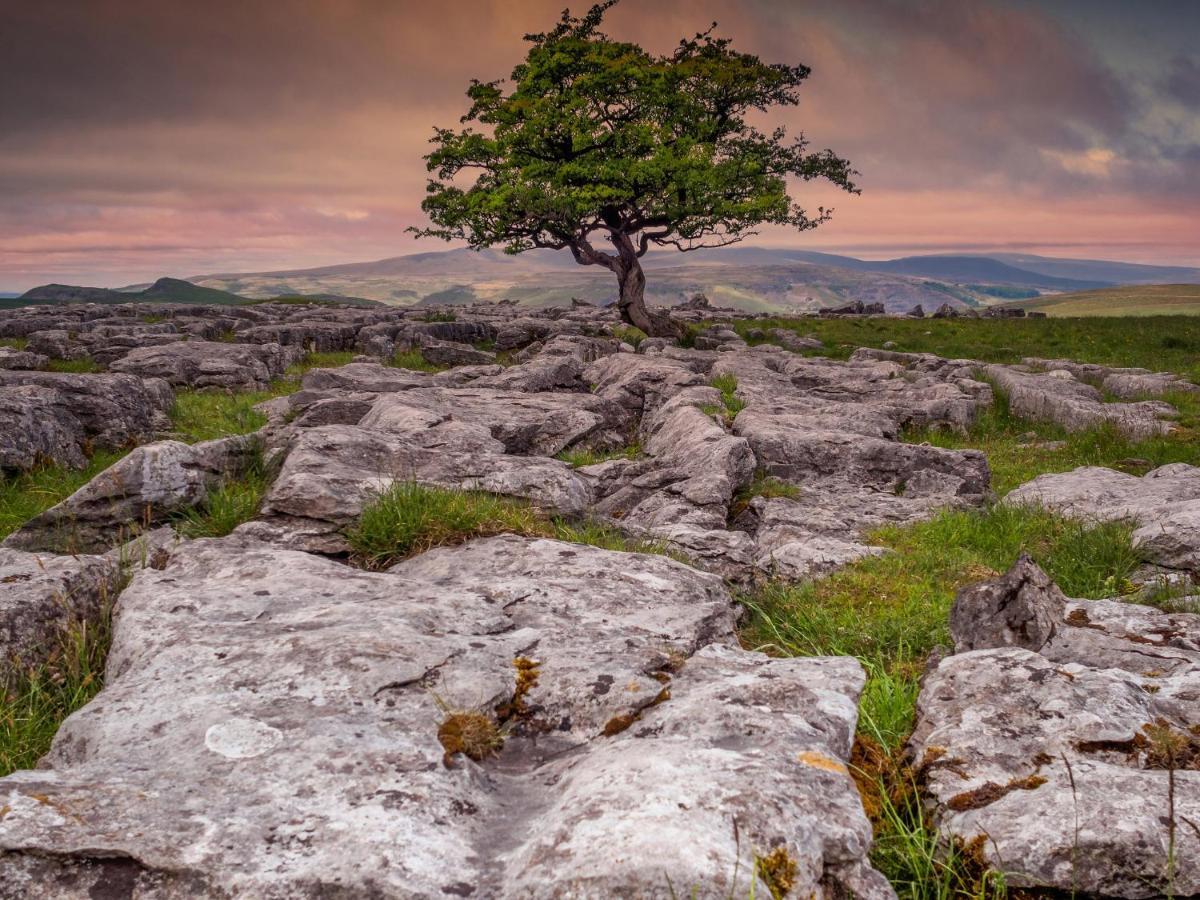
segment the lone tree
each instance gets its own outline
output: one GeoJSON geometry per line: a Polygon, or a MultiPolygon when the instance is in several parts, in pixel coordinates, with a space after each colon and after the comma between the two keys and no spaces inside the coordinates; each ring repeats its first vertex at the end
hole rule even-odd
{"type": "Polygon", "coordinates": [[[803,136],[788,142],[783,127],[764,133],[746,121],[750,111],[797,104],[799,87],[811,71],[803,65],[768,64],[731,48],[729,40],[712,36],[715,27],[682,41],[671,54],[657,57],[635,44],[612,40],[598,29],[604,15],[618,0],[604,0],[579,19],[565,11],[553,31],[524,36],[531,46],[524,61],[513,70],[508,92],[501,81],[471,81],[464,130],[436,129],[426,161],[432,176],[422,206],[435,227],[413,230],[419,235],[464,240],[474,249],[499,245],[513,255],[534,248],[569,249],[579,264],[604,266],[617,276],[622,320],[654,336],[678,336],[678,325],[667,316],[647,309],[644,299],[645,277],[639,259],[653,246],[671,246],[683,251],[734,244],[755,233],[754,227],[766,222],[808,230],[828,220],[831,211],[821,207],[812,217],[788,196],[788,176],[806,181],[822,178],[856,194],[851,165],[829,150],[810,152],[803,136]],[[596,248],[599,241],[609,242],[612,253],[596,248]]]}

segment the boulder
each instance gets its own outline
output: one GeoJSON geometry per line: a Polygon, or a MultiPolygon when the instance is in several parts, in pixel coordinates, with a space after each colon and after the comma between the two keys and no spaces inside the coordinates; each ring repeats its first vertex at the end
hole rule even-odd
{"type": "Polygon", "coordinates": [[[661,557],[616,553],[550,541],[500,537],[422,555],[382,574],[365,574],[308,554],[230,540],[189,542],[160,571],[142,570],[121,598],[105,690],[67,721],[41,767],[0,779],[0,894],[40,900],[122,895],[152,898],[435,896],[531,898],[689,894],[893,897],[890,886],[866,861],[872,834],[846,767],[864,675],[856,661],[840,658],[773,659],[737,648],[734,605],[719,581],[661,557]]]}
{"type": "Polygon", "coordinates": [[[170,425],[167,414],[174,396],[165,382],[118,374],[76,374],[0,369],[0,468],[26,470],[43,461],[81,468],[92,448],[119,449],[152,437],[170,425]]]}

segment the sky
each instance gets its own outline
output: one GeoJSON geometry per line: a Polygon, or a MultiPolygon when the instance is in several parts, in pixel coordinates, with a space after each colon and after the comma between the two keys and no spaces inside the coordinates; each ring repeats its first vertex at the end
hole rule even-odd
{"type": "MultiPolygon", "coordinates": [[[[524,53],[523,34],[551,28],[565,0],[270,0],[57,0],[53,3],[0,0],[0,292],[50,282],[115,286],[172,276],[298,268],[446,249],[438,240],[416,241],[404,228],[421,224],[427,142],[434,126],[457,125],[470,78],[504,78],[524,53]]],[[[1200,265],[1200,0],[623,0],[607,17],[606,32],[660,53],[716,20],[719,33],[769,62],[803,63],[813,68],[799,104],[770,118],[851,160],[860,173],[861,197],[807,183],[795,189],[804,206],[833,205],[834,221],[811,233],[766,230],[753,242],[883,258],[910,253],[998,251],[1200,265]]]]}

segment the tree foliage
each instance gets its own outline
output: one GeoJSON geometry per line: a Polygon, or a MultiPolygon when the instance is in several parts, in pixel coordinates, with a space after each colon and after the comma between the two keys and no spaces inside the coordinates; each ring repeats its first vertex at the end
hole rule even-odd
{"type": "Polygon", "coordinates": [[[638,259],[653,246],[671,246],[683,251],[737,243],[765,222],[807,230],[827,220],[830,211],[821,207],[812,215],[789,198],[788,179],[826,179],[847,190],[856,192],[851,165],[828,150],[811,152],[803,135],[789,140],[783,127],[765,133],[749,122],[749,115],[798,102],[798,89],[811,70],[801,65],[766,64],[754,55],[738,52],[710,30],[681,41],[671,54],[657,56],[632,43],[613,40],[599,30],[603,16],[618,0],[604,0],[579,19],[566,12],[550,32],[526,35],[530,50],[507,81],[473,81],[467,93],[471,103],[461,130],[437,128],[426,160],[432,177],[422,206],[434,225],[416,233],[465,241],[472,247],[500,246],[512,254],[535,248],[569,249],[580,264],[604,266],[618,274],[623,315],[633,324],[628,307],[641,304],[643,280],[638,259]],[[597,249],[598,240],[611,244],[613,253],[597,249]]]}

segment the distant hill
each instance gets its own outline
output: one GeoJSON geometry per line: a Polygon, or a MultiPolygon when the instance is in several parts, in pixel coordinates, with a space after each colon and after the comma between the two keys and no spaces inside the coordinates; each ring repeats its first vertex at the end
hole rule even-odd
{"type": "Polygon", "coordinates": [[[52,284],[36,287],[19,296],[15,305],[59,305],[73,303],[107,303],[112,304],[136,302],[168,302],[173,303],[239,305],[246,302],[246,298],[221,290],[197,285],[189,281],[163,277],[142,291],[130,291],[102,288],[52,284]]]}
{"type": "Polygon", "coordinates": [[[1076,316],[1141,316],[1164,315],[1200,315],[1200,284],[1161,284],[1157,285],[1130,285],[1080,292],[1051,295],[1004,305],[1041,311],[1053,317],[1076,316]]]}
{"type": "MultiPolygon", "coordinates": [[[[905,312],[920,303],[929,312],[946,302],[955,307],[981,307],[1023,298],[1046,301],[1045,293],[1075,293],[1120,285],[1167,281],[1176,284],[1200,283],[1200,268],[1147,266],[1100,260],[1073,260],[1017,254],[936,254],[877,261],[816,251],[740,246],[691,252],[655,251],[642,258],[648,274],[647,296],[651,303],[671,306],[699,292],[718,305],[779,314],[807,312],[857,301],[883,303],[890,312],[905,312]]],[[[135,302],[143,300],[194,303],[242,303],[286,296],[357,304],[378,303],[395,306],[441,306],[510,299],[529,306],[566,305],[572,296],[600,304],[615,300],[615,278],[601,267],[580,267],[566,251],[537,250],[513,256],[496,250],[453,249],[400,256],[368,262],[257,273],[231,273],[160,280],[151,285],[135,285],[117,290],[50,285],[34,289],[17,301],[0,300],[0,305],[51,302],[135,302]]]]}
{"type": "Polygon", "coordinates": [[[1063,278],[1104,281],[1114,284],[1200,284],[1200,267],[1158,266],[1099,260],[1080,260],[1051,258],[1025,254],[1009,254],[997,253],[992,257],[1027,271],[1063,278]]]}
{"type": "MultiPolygon", "coordinates": [[[[715,303],[748,310],[780,313],[809,311],[854,301],[883,302],[890,311],[906,311],[914,305],[972,307],[1047,291],[1081,290],[1111,284],[1093,279],[1076,279],[1024,270],[991,257],[917,256],[875,262],[842,255],[790,249],[734,247],[683,254],[672,251],[651,252],[642,260],[648,276],[647,296],[654,304],[671,305],[701,291],[715,303]]],[[[613,301],[616,283],[610,273],[597,267],[580,267],[567,252],[540,250],[513,256],[498,251],[458,249],[396,257],[369,262],[284,271],[196,276],[195,283],[259,299],[284,293],[357,295],[393,305],[452,305],[509,298],[533,306],[567,303],[572,296],[598,303],[613,301]]]]}

